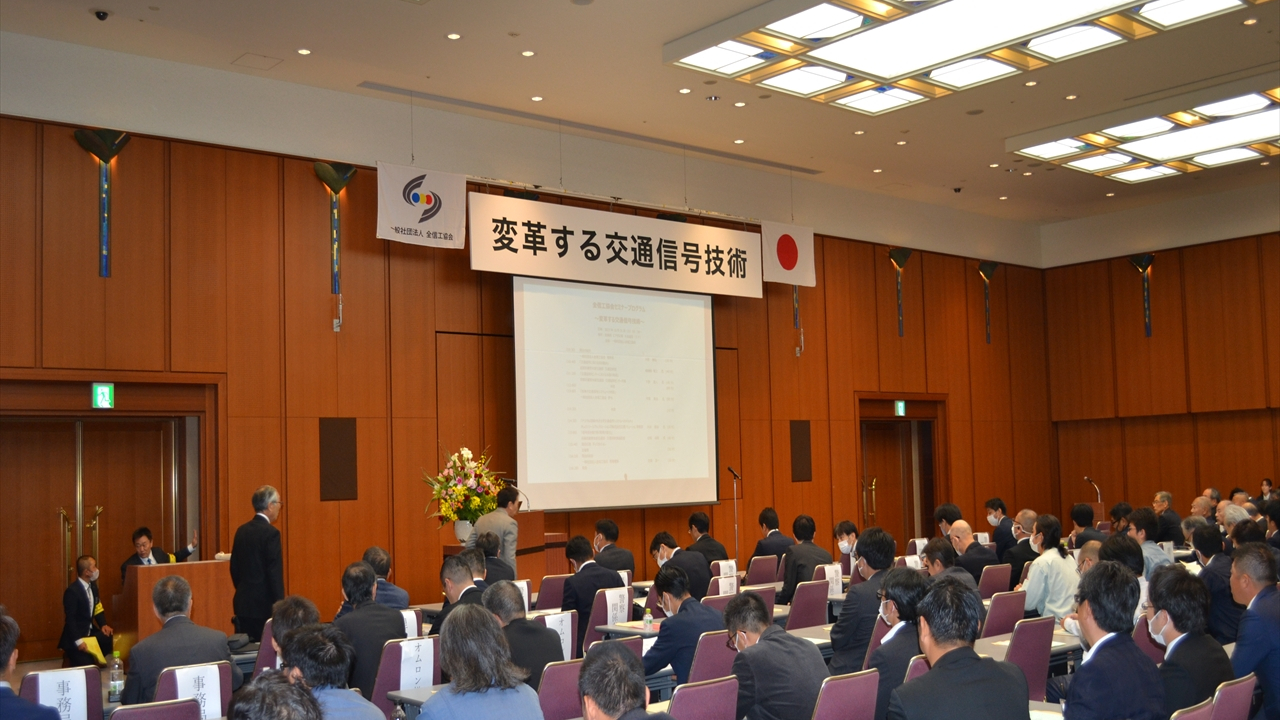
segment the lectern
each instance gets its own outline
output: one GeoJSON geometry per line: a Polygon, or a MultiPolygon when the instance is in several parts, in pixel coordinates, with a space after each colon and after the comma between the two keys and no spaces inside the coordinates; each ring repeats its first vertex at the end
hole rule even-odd
{"type": "Polygon", "coordinates": [[[191,587],[193,600],[190,619],[199,625],[216,629],[229,635],[235,632],[232,623],[234,590],[227,561],[199,561],[150,565],[132,565],[128,567],[122,594],[114,596],[114,612],[111,616],[115,632],[114,648],[120,650],[122,656],[127,658],[129,649],[138,642],[161,629],[162,625],[153,610],[152,589],[160,579],[170,575],[183,576],[191,587]]]}
{"type": "MultiPolygon", "coordinates": [[[[517,547],[517,578],[530,579],[536,592],[544,575],[567,573],[567,562],[563,555],[567,537],[565,533],[545,533],[545,522],[543,510],[532,510],[518,513],[516,517],[519,527],[517,547]]],[[[465,548],[460,544],[445,544],[442,549],[443,556],[456,555],[465,548]]]]}

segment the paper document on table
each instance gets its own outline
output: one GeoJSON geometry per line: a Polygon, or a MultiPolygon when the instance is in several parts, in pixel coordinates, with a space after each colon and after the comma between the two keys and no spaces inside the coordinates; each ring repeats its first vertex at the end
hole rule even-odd
{"type": "MultiPolygon", "coordinates": [[[[1068,643],[1059,641],[1051,641],[1051,647],[1057,648],[1060,647],[1065,647],[1068,643]]],[[[1010,640],[994,641],[992,644],[998,646],[1007,646],[1010,644],[1010,640]]]]}
{"type": "Polygon", "coordinates": [[[820,645],[830,640],[821,638],[814,637],[808,637],[804,638],[816,645],[820,645]]]}
{"type": "Polygon", "coordinates": [[[1064,716],[1060,713],[1046,710],[1030,710],[1030,720],[1059,720],[1064,716]]]}
{"type": "Polygon", "coordinates": [[[644,638],[642,642],[642,655],[647,654],[656,642],[658,637],[654,636],[649,638],[644,638]]]}

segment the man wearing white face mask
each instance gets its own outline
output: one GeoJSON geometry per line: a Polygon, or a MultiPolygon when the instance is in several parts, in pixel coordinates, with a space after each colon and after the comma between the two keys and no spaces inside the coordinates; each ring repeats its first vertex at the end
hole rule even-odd
{"type": "Polygon", "coordinates": [[[670,664],[675,673],[677,684],[686,682],[700,635],[705,632],[714,632],[725,629],[722,613],[713,608],[705,606],[689,594],[689,577],[683,570],[671,564],[667,564],[656,573],[651,591],[658,594],[660,607],[667,616],[662,622],[655,643],[643,657],[646,675],[652,675],[670,664]]]}
{"type": "Polygon", "coordinates": [[[1142,609],[1148,621],[1148,631],[1155,642],[1166,648],[1165,659],[1160,669],[1165,695],[1165,712],[1169,714],[1197,704],[1213,696],[1218,684],[1235,679],[1230,658],[1219,643],[1205,632],[1210,596],[1204,582],[1191,575],[1179,564],[1161,566],[1154,571],[1149,582],[1148,601],[1142,609]]]}
{"type": "Polygon", "coordinates": [[[877,620],[880,602],[877,597],[886,572],[894,563],[894,539],[880,527],[867,528],[855,547],[857,558],[852,570],[864,578],[863,582],[851,585],[842,605],[841,613],[831,631],[833,655],[830,661],[830,671],[834,675],[860,671],[864,664],[867,648],[877,620]]]}
{"type": "Polygon", "coordinates": [[[868,654],[865,668],[878,670],[879,676],[875,720],[884,720],[892,692],[902,684],[912,658],[921,653],[918,639],[917,604],[925,597],[931,586],[930,582],[916,570],[909,568],[893,568],[885,573],[879,596],[881,600],[879,611],[880,621],[891,627],[882,639],[879,647],[868,654]]]}
{"type": "Polygon", "coordinates": [[[1005,552],[1017,544],[1017,540],[1014,534],[1014,523],[1007,515],[1007,507],[1001,498],[996,497],[988,500],[985,504],[988,524],[993,528],[992,538],[996,546],[996,556],[1004,563],[1003,557],[1005,552]]]}
{"type": "Polygon", "coordinates": [[[95,557],[83,554],[76,562],[78,578],[64,591],[63,602],[65,620],[59,646],[64,652],[70,667],[103,664],[87,650],[85,639],[91,637],[96,639],[104,659],[111,656],[113,630],[106,622],[105,612],[101,603],[97,581],[99,573],[95,557]]]}
{"type": "Polygon", "coordinates": [[[689,580],[688,588],[691,596],[701,601],[706,595],[711,577],[709,563],[701,553],[683,551],[670,533],[664,531],[656,534],[650,545],[650,552],[660,568],[668,564],[679,568],[685,572],[689,580]]]}

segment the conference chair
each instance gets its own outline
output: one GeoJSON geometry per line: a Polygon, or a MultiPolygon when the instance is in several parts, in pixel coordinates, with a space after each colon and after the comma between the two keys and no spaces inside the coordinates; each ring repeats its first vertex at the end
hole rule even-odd
{"type": "Polygon", "coordinates": [[[582,659],[575,659],[549,663],[544,669],[538,692],[539,702],[545,720],[571,720],[584,716],[578,691],[578,682],[582,664],[582,659]]]}
{"type": "Polygon", "coordinates": [[[433,635],[425,638],[409,639],[398,639],[387,641],[383,647],[372,693],[372,701],[384,714],[389,720],[398,706],[386,696],[389,692],[441,684],[442,677],[438,636],[433,635]],[[418,677],[405,678],[402,674],[403,660],[406,650],[410,652],[421,652],[423,658],[431,657],[431,669],[429,678],[424,673],[418,677]]]}
{"type": "Polygon", "coordinates": [[[568,611],[547,613],[538,615],[532,619],[545,627],[549,627],[547,619],[548,617],[566,614],[570,615],[570,622],[571,630],[569,638],[568,647],[569,651],[566,659],[571,660],[578,656],[576,641],[578,629],[578,617],[576,609],[568,611]]]}
{"type": "Polygon", "coordinates": [[[666,613],[660,606],[658,598],[661,595],[651,587],[645,599],[644,608],[650,611],[654,619],[661,619],[667,617],[666,613]]]}
{"type": "Polygon", "coordinates": [[[772,619],[774,611],[778,589],[772,585],[766,585],[754,587],[746,586],[740,588],[739,592],[751,591],[760,595],[766,606],[768,616],[772,619]]]}
{"type": "Polygon", "coordinates": [[[926,656],[922,654],[913,657],[910,662],[905,678],[904,682],[909,682],[920,677],[929,671],[929,667],[926,656]]]}
{"type": "Polygon", "coordinates": [[[1025,591],[1008,591],[995,593],[991,598],[990,604],[980,637],[985,638],[1012,633],[1017,623],[1025,616],[1025,591]]]}
{"type": "Polygon", "coordinates": [[[828,585],[826,581],[811,581],[797,584],[790,608],[790,612],[785,629],[789,631],[809,627],[825,625],[827,621],[827,611],[828,601],[827,597],[828,585]]]}
{"type": "Polygon", "coordinates": [[[1008,588],[1011,574],[1011,564],[999,564],[984,567],[979,584],[979,591],[982,599],[989,599],[999,592],[1003,592],[1008,588]]]}
{"type": "Polygon", "coordinates": [[[272,620],[268,618],[262,630],[261,640],[255,661],[252,678],[266,670],[279,668],[279,660],[272,639],[272,620]]]}
{"type": "Polygon", "coordinates": [[[1163,664],[1165,649],[1156,644],[1152,639],[1148,630],[1148,621],[1145,615],[1140,616],[1132,634],[1133,639],[1135,643],[1152,661],[1158,665],[1163,664]]]}
{"type": "Polygon", "coordinates": [[[119,707],[112,712],[110,716],[111,720],[202,720],[202,713],[200,703],[193,698],[139,704],[119,707]]]}
{"type": "Polygon", "coordinates": [[[1027,680],[1029,701],[1041,702],[1045,700],[1051,646],[1056,618],[1052,616],[1021,620],[1016,623],[1010,639],[1005,660],[1019,667],[1027,680]]]}
{"type": "Polygon", "coordinates": [[[718,576],[712,578],[708,586],[707,595],[737,594],[739,585],[737,576],[718,576]]]}
{"type": "Polygon", "coordinates": [[[906,556],[899,556],[895,558],[894,567],[907,567],[907,563],[906,556]]]}
{"type": "Polygon", "coordinates": [[[729,575],[737,576],[736,567],[736,561],[717,561],[710,562],[710,570],[712,577],[721,577],[729,575]],[[728,572],[728,566],[730,562],[732,562],[734,566],[734,572],[728,572]]]}
{"type": "Polygon", "coordinates": [[[231,668],[230,663],[226,661],[219,661],[212,663],[205,663],[165,668],[160,674],[157,683],[154,701],[163,701],[183,699],[193,697],[189,690],[179,687],[179,671],[198,668],[215,667],[219,678],[219,699],[221,711],[219,716],[226,717],[232,691],[231,668]]]}
{"type": "Polygon", "coordinates": [[[873,720],[875,713],[876,699],[878,691],[878,670],[873,670],[828,677],[823,680],[811,720],[873,720]]]}
{"type": "Polygon", "coordinates": [[[1248,720],[1250,708],[1256,683],[1255,673],[1250,673],[1244,677],[1231,681],[1225,682],[1219,685],[1213,697],[1213,709],[1210,720],[1248,720]]]}
{"type": "MultiPolygon", "coordinates": [[[[590,619],[590,625],[587,627],[583,642],[583,648],[589,647],[592,643],[604,639],[604,634],[596,628],[609,624],[607,592],[615,588],[602,588],[597,591],[593,601],[590,619]]],[[[632,604],[633,588],[627,587],[626,617],[620,618],[622,622],[631,621],[630,608],[632,604]]]]}
{"type": "Polygon", "coordinates": [[[725,594],[723,595],[707,596],[700,602],[705,606],[713,608],[723,614],[728,603],[736,594],[725,594]]]}
{"type": "Polygon", "coordinates": [[[1110,521],[1103,521],[1098,523],[1097,524],[1096,529],[1100,532],[1109,535],[1111,534],[1111,530],[1112,524],[1110,521]]]}
{"type": "Polygon", "coordinates": [[[883,638],[891,628],[881,617],[877,616],[873,627],[873,631],[864,659],[863,670],[867,669],[871,655],[882,643],[883,638]]]}
{"type": "Polygon", "coordinates": [[[816,581],[827,581],[826,569],[826,565],[819,565],[814,567],[814,571],[811,580],[816,581]]]}
{"type": "Polygon", "coordinates": [[[406,637],[410,639],[423,637],[423,629],[422,610],[419,608],[411,608],[400,611],[405,624],[406,637]]]}
{"type": "Polygon", "coordinates": [[[851,554],[847,554],[841,553],[840,560],[842,576],[851,576],[855,573],[852,572],[852,559],[851,554]]]}
{"type": "Polygon", "coordinates": [[[785,561],[783,556],[778,556],[778,562],[776,570],[774,582],[781,583],[785,581],[785,561]]]}
{"type": "Polygon", "coordinates": [[[692,661],[687,682],[699,682],[733,675],[732,666],[736,653],[728,647],[729,634],[727,630],[702,633],[699,638],[692,661]]]}
{"type": "Polygon", "coordinates": [[[536,606],[537,610],[557,610],[562,607],[564,586],[565,581],[571,574],[553,575],[544,576],[541,583],[536,606]]]}
{"type": "Polygon", "coordinates": [[[1029,561],[1024,564],[1021,573],[1020,577],[1019,584],[1025,583],[1032,565],[1034,561],[1029,561]]]}
{"type": "Polygon", "coordinates": [[[750,561],[745,581],[746,585],[764,584],[776,582],[779,560],[777,556],[770,555],[753,557],[750,561]]]}
{"type": "Polygon", "coordinates": [[[675,688],[670,701],[667,712],[676,720],[735,720],[738,681],[736,677],[731,676],[697,683],[686,683],[675,688]]]}
{"type": "Polygon", "coordinates": [[[82,717],[74,717],[69,720],[99,720],[103,715],[103,695],[100,691],[102,686],[99,668],[92,666],[81,667],[31,672],[24,676],[20,686],[19,695],[30,702],[53,707],[56,706],[56,698],[42,698],[40,691],[40,679],[59,681],[67,681],[78,684],[82,682],[86,690],[86,714],[82,717]]]}
{"type": "Polygon", "coordinates": [[[616,642],[622,644],[635,653],[637,657],[643,659],[643,639],[638,636],[626,636],[628,637],[617,638],[606,640],[598,640],[592,643],[585,649],[589,651],[592,648],[606,642],[616,642]]]}
{"type": "Polygon", "coordinates": [[[994,542],[990,542],[986,543],[983,543],[983,547],[992,552],[992,553],[996,553],[997,547],[994,542]]]}
{"type": "Polygon", "coordinates": [[[1213,698],[1209,698],[1201,703],[1190,707],[1181,709],[1173,713],[1169,720],[1210,720],[1213,713],[1213,698]]]}

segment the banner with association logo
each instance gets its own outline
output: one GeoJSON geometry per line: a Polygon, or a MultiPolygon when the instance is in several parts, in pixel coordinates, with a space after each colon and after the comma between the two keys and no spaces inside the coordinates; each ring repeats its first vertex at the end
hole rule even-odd
{"type": "Polygon", "coordinates": [[[377,237],[384,239],[425,246],[460,249],[465,245],[465,176],[427,171],[415,167],[394,165],[378,162],[377,166],[378,180],[378,204],[377,237]]]}
{"type": "Polygon", "coordinates": [[[471,269],[510,274],[698,293],[756,297],[762,297],[762,270],[760,236],[755,233],[574,207],[472,192],[469,196],[471,269]]]}
{"type": "Polygon", "coordinates": [[[762,250],[764,257],[764,281],[810,287],[816,286],[816,276],[813,243],[813,232],[812,228],[765,221],[761,223],[762,235],[762,250]]]}

